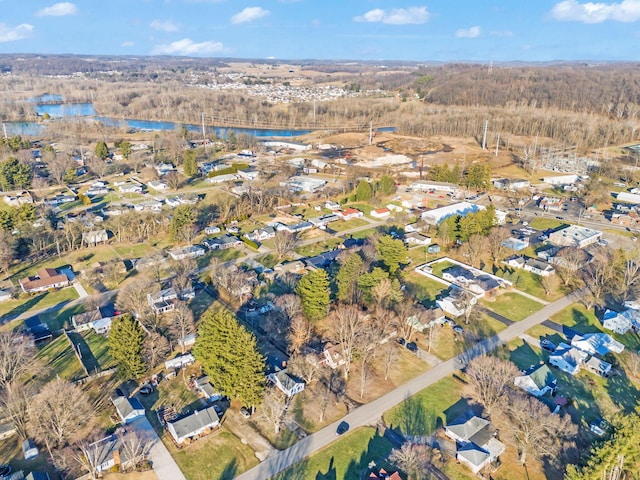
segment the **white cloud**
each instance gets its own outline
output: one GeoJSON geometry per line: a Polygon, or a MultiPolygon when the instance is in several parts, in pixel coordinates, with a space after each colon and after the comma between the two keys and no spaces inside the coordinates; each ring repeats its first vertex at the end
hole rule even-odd
{"type": "Polygon", "coordinates": [[[150,27],[155,30],[167,32],[175,32],[179,31],[179,26],[171,20],[159,20],[155,19],[150,23],[150,27]]]}
{"type": "Polygon", "coordinates": [[[121,47],[131,47],[135,45],[134,42],[130,41],[125,41],[121,43],[121,47]]]}
{"type": "Polygon", "coordinates": [[[456,37],[461,38],[476,38],[480,36],[481,32],[481,30],[479,26],[473,26],[467,29],[460,29],[456,30],[455,35],[456,37]]]}
{"type": "Polygon", "coordinates": [[[60,2],[62,3],[57,3],[49,7],[44,8],[36,12],[36,16],[62,16],[75,15],[77,12],[77,8],[75,4],[68,2],[60,2]]]}
{"type": "Polygon", "coordinates": [[[211,54],[223,51],[224,47],[221,42],[208,41],[202,42],[195,42],[188,38],[187,38],[166,44],[161,44],[154,47],[152,51],[152,55],[181,55],[194,56],[211,54]]]}
{"type": "Polygon", "coordinates": [[[14,41],[26,38],[30,35],[34,28],[31,24],[22,24],[15,26],[11,26],[0,22],[0,43],[14,41]]]}
{"type": "Polygon", "coordinates": [[[551,16],[555,19],[561,21],[575,21],[590,24],[600,23],[608,20],[622,22],[634,22],[640,20],[640,0],[624,0],[618,3],[591,2],[581,3],[575,0],[565,0],[558,3],[551,9],[551,16]]]}
{"type": "Polygon", "coordinates": [[[270,14],[270,11],[264,9],[260,7],[248,7],[236,14],[231,17],[231,24],[239,24],[248,23],[253,21],[264,17],[270,14]]]}
{"type": "Polygon", "coordinates": [[[364,15],[355,17],[353,21],[360,22],[367,22],[374,23],[378,22],[395,25],[418,24],[425,24],[429,19],[430,15],[426,6],[422,6],[418,7],[414,7],[395,9],[388,11],[381,9],[374,9],[367,12],[364,15]]]}

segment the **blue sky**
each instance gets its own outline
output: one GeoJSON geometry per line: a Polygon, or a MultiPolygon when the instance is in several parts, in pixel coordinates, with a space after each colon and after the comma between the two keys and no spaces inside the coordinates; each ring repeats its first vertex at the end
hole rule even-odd
{"type": "Polygon", "coordinates": [[[640,0],[589,2],[581,0],[392,0],[77,0],[57,3],[40,0],[0,0],[0,53],[55,53],[145,55],[180,55],[247,58],[447,61],[466,60],[476,61],[625,60],[640,60],[640,0]]]}

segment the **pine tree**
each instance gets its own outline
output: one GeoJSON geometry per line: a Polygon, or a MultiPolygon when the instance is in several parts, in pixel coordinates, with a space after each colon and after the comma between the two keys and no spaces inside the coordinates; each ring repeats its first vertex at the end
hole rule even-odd
{"type": "Polygon", "coordinates": [[[401,239],[395,239],[390,236],[381,237],[376,246],[380,260],[387,268],[390,274],[393,275],[397,273],[401,264],[405,264],[408,263],[408,256],[407,249],[401,239]]]}
{"type": "Polygon", "coordinates": [[[181,205],[174,210],[169,229],[173,240],[185,240],[190,237],[189,232],[194,226],[196,219],[196,214],[192,205],[181,205]]]}
{"type": "Polygon", "coordinates": [[[184,174],[189,177],[193,177],[198,174],[197,159],[197,155],[195,150],[186,150],[183,155],[183,166],[184,174]]]}
{"type": "Polygon", "coordinates": [[[353,303],[357,301],[358,292],[357,285],[358,279],[364,272],[364,262],[357,252],[349,255],[344,262],[336,276],[336,282],[338,290],[337,296],[339,300],[349,303],[353,303]]]}
{"type": "Polygon", "coordinates": [[[359,183],[355,193],[355,197],[354,197],[356,201],[369,201],[372,197],[372,188],[369,182],[365,180],[361,180],[359,183]]]}
{"type": "Polygon", "coordinates": [[[205,313],[200,322],[196,344],[194,348],[194,355],[199,360],[213,385],[221,393],[233,399],[239,400],[243,405],[252,406],[259,404],[263,398],[265,379],[265,360],[258,351],[255,337],[237,322],[236,318],[228,310],[222,309],[215,312],[210,310],[205,313]]]}
{"type": "Polygon", "coordinates": [[[301,297],[304,313],[308,320],[315,321],[322,319],[327,315],[330,303],[329,288],[329,279],[326,271],[322,269],[317,269],[306,274],[302,277],[297,287],[296,292],[301,297]]]}
{"type": "Polygon", "coordinates": [[[377,190],[383,195],[387,196],[392,194],[396,192],[396,186],[395,182],[392,177],[387,175],[383,175],[377,183],[377,190]]]}
{"type": "Polygon", "coordinates": [[[127,314],[113,320],[110,329],[108,341],[110,354],[118,366],[118,374],[122,379],[139,378],[145,374],[146,368],[143,359],[143,353],[144,333],[138,321],[131,316],[127,314]]]}
{"type": "Polygon", "coordinates": [[[95,152],[96,156],[103,160],[104,160],[108,157],[109,153],[108,147],[104,141],[98,141],[95,148],[95,152]]]}

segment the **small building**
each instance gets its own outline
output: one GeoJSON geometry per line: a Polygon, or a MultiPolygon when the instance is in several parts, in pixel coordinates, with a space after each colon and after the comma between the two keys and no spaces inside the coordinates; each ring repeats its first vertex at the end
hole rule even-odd
{"type": "MultiPolygon", "coordinates": [[[[137,458],[130,458],[129,456],[132,452],[130,448],[123,448],[123,435],[111,435],[89,445],[90,453],[87,458],[93,470],[95,475],[99,475],[116,467],[125,468],[129,468],[134,466],[136,462],[143,460],[146,456],[148,452],[142,452],[137,458]]],[[[128,435],[135,435],[134,430],[124,434],[125,438],[128,435]]]]}
{"type": "Polygon", "coordinates": [[[570,185],[574,184],[579,181],[581,177],[575,174],[571,174],[569,175],[565,175],[549,177],[543,177],[542,182],[552,185],[570,185]]]}
{"type": "Polygon", "coordinates": [[[422,332],[426,329],[438,324],[444,324],[446,319],[443,310],[438,307],[434,308],[429,308],[422,310],[419,315],[414,315],[407,317],[406,323],[418,332],[422,332]]]}
{"type": "MultiPolygon", "coordinates": [[[[436,300],[436,304],[444,313],[453,318],[457,318],[465,314],[466,308],[468,308],[462,296],[464,293],[460,288],[455,288],[446,296],[436,300]]],[[[478,300],[474,297],[469,299],[469,305],[475,305],[478,300]]]]}
{"type": "Polygon", "coordinates": [[[19,282],[22,289],[25,293],[38,292],[46,291],[52,289],[61,288],[69,285],[70,283],[69,279],[65,273],[58,273],[57,269],[48,268],[44,268],[39,270],[35,276],[22,279],[19,282]]]}
{"type": "Polygon", "coordinates": [[[132,183],[126,183],[118,187],[120,192],[122,193],[133,194],[141,194],[143,193],[143,189],[140,185],[132,183]]]}
{"type": "Polygon", "coordinates": [[[182,260],[189,258],[195,258],[206,255],[206,250],[198,245],[191,245],[189,246],[183,247],[170,250],[168,252],[172,259],[177,261],[182,260]]]}
{"type": "Polygon", "coordinates": [[[72,323],[77,332],[93,329],[97,334],[105,334],[109,332],[113,318],[114,318],[119,314],[112,303],[98,307],[94,310],[72,316],[72,323]]]}
{"type": "Polygon", "coordinates": [[[432,245],[428,246],[427,251],[430,254],[435,254],[440,252],[441,248],[440,246],[436,244],[437,245],[432,245]]]}
{"type": "Polygon", "coordinates": [[[115,393],[111,400],[115,407],[117,413],[123,424],[130,423],[136,419],[145,415],[145,408],[137,398],[129,398],[115,393]]]}
{"type": "Polygon", "coordinates": [[[178,298],[177,294],[173,288],[169,288],[153,294],[147,294],[147,300],[149,305],[156,314],[162,314],[171,311],[175,309],[175,304],[178,298]]]}
{"type": "Polygon", "coordinates": [[[221,228],[218,226],[207,226],[204,230],[205,234],[208,235],[213,235],[221,232],[221,228]]]}
{"type": "Polygon", "coordinates": [[[175,370],[184,368],[189,365],[193,364],[195,362],[195,358],[192,354],[188,353],[189,354],[182,355],[165,361],[165,370],[175,370]]]}
{"type": "Polygon", "coordinates": [[[343,210],[339,210],[332,212],[344,221],[348,221],[354,219],[364,217],[364,213],[361,211],[350,207],[343,210]]]}
{"type": "Polygon", "coordinates": [[[192,380],[191,385],[190,385],[198,394],[209,402],[213,402],[218,400],[222,398],[222,395],[220,393],[216,392],[207,375],[205,375],[198,378],[192,380]]]}
{"type": "Polygon", "coordinates": [[[375,209],[370,212],[370,216],[380,219],[388,218],[390,216],[391,212],[388,208],[381,208],[379,209],[375,209]]]}
{"type": "Polygon", "coordinates": [[[197,438],[201,435],[219,426],[220,424],[218,415],[213,407],[208,407],[201,410],[197,410],[188,415],[166,423],[166,427],[171,436],[178,445],[183,444],[188,439],[193,440],[197,438]]]}
{"type": "Polygon", "coordinates": [[[550,369],[543,363],[542,363],[523,371],[523,375],[519,376],[514,379],[514,384],[534,396],[539,397],[548,394],[553,394],[557,387],[557,379],[552,373],[550,369]]]}
{"type": "Polygon", "coordinates": [[[584,248],[601,240],[603,232],[589,228],[573,225],[554,232],[549,235],[549,241],[554,244],[560,246],[571,246],[580,248],[584,248]]]}
{"type": "Polygon", "coordinates": [[[211,250],[222,250],[236,247],[240,246],[244,243],[234,235],[225,234],[219,237],[211,239],[205,239],[202,243],[206,246],[211,250]]]}
{"type": "Polygon", "coordinates": [[[498,179],[491,181],[496,189],[512,191],[522,190],[523,189],[528,188],[532,185],[529,180],[521,179],[508,179],[498,179]]]}
{"type": "Polygon", "coordinates": [[[588,356],[588,354],[570,345],[563,343],[561,343],[552,354],[549,355],[548,363],[571,375],[575,375],[579,372],[582,365],[586,360],[588,356]]]}
{"type": "Polygon", "coordinates": [[[276,232],[274,228],[268,226],[266,227],[262,227],[255,230],[245,235],[246,238],[252,241],[257,242],[262,242],[269,239],[276,237],[276,232]]]}
{"type": "Polygon", "coordinates": [[[477,295],[483,295],[488,296],[494,294],[501,286],[501,280],[489,274],[459,265],[455,265],[442,270],[442,278],[447,281],[453,284],[468,290],[477,295]]]}
{"type": "Polygon", "coordinates": [[[409,224],[405,225],[404,230],[407,233],[421,232],[424,229],[417,223],[411,223],[413,224],[409,224]]]}
{"type": "Polygon", "coordinates": [[[431,242],[431,238],[418,232],[413,232],[405,234],[403,241],[406,245],[419,246],[428,246],[431,242]]]}
{"type": "Polygon", "coordinates": [[[576,335],[571,339],[571,345],[576,348],[591,355],[595,355],[597,354],[603,356],[610,352],[621,354],[624,348],[623,344],[613,339],[610,335],[603,333],[588,333],[590,334],[576,335]]]}
{"type": "Polygon", "coordinates": [[[467,202],[460,202],[455,204],[449,205],[424,212],[421,214],[421,218],[429,225],[436,226],[446,219],[452,216],[465,216],[471,213],[476,213],[486,208],[486,206],[474,204],[467,202]]]}
{"type": "Polygon", "coordinates": [[[88,246],[95,246],[101,243],[106,243],[108,240],[108,235],[107,230],[103,229],[101,230],[95,230],[83,233],[82,236],[83,243],[84,243],[88,246]]]}
{"type": "Polygon", "coordinates": [[[546,262],[527,256],[513,256],[504,260],[504,263],[513,268],[525,270],[540,276],[549,276],[555,273],[553,266],[546,262]]]}
{"type": "Polygon", "coordinates": [[[332,210],[332,211],[341,209],[341,205],[338,203],[333,201],[327,200],[324,205],[326,209],[332,210]]]}
{"type": "Polygon", "coordinates": [[[436,191],[450,193],[456,193],[460,187],[457,184],[424,180],[419,180],[421,181],[416,181],[410,184],[408,188],[413,191],[419,191],[423,192],[430,191],[436,191]]]}
{"type": "Polygon", "coordinates": [[[588,370],[602,377],[607,377],[610,375],[612,366],[611,364],[601,359],[594,356],[592,356],[584,363],[584,367],[588,370]]]}
{"type": "Polygon", "coordinates": [[[303,391],[305,387],[305,382],[290,374],[284,369],[276,372],[270,373],[267,377],[271,382],[289,398],[293,397],[294,395],[303,391]]]}
{"type": "Polygon", "coordinates": [[[538,202],[538,207],[545,211],[561,211],[564,203],[563,199],[554,197],[542,197],[538,202]]]}
{"type": "Polygon", "coordinates": [[[168,163],[162,163],[158,165],[155,168],[159,176],[162,176],[166,174],[175,170],[175,168],[172,164],[168,163]]]}
{"type": "Polygon", "coordinates": [[[23,455],[25,460],[30,460],[35,458],[39,455],[39,451],[34,441],[30,439],[27,439],[22,442],[22,447],[23,455]]]}
{"type": "Polygon", "coordinates": [[[167,183],[159,180],[152,180],[147,183],[148,186],[153,189],[157,191],[164,191],[169,189],[169,187],[167,183]]]}

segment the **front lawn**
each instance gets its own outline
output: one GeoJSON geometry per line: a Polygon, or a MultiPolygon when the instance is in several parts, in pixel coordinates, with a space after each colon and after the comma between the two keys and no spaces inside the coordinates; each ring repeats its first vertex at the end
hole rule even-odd
{"type": "Polygon", "coordinates": [[[371,462],[381,463],[390,453],[393,447],[391,443],[385,438],[380,436],[373,427],[363,427],[346,434],[336,442],[323,450],[291,467],[273,478],[277,480],[357,479],[364,478],[371,462]]]}
{"type": "Polygon", "coordinates": [[[94,333],[93,330],[85,331],[81,333],[86,343],[89,347],[101,370],[106,370],[116,365],[109,351],[108,339],[106,336],[94,333]]]}
{"type": "Polygon", "coordinates": [[[332,222],[328,228],[333,230],[339,232],[367,225],[370,223],[361,218],[356,218],[348,221],[343,221],[339,220],[339,221],[332,222]]]}
{"type": "Polygon", "coordinates": [[[542,303],[537,302],[515,292],[507,292],[496,297],[491,301],[484,299],[480,301],[485,307],[513,321],[520,321],[544,307],[542,303]]]}
{"type": "Polygon", "coordinates": [[[63,303],[69,302],[78,298],[77,290],[73,287],[67,287],[62,289],[38,294],[32,296],[26,294],[20,298],[4,302],[0,304],[0,317],[3,317],[3,321],[9,320],[17,316],[29,311],[39,310],[63,303]]]}
{"type": "Polygon", "coordinates": [[[225,262],[238,259],[243,256],[243,252],[235,248],[227,248],[229,249],[218,250],[214,250],[210,253],[211,257],[218,258],[220,261],[225,262]]]}
{"type": "Polygon", "coordinates": [[[320,241],[299,247],[295,249],[296,253],[303,257],[312,257],[324,252],[333,250],[339,245],[343,243],[342,239],[338,238],[330,238],[326,241],[320,241]]]}
{"type": "Polygon", "coordinates": [[[540,218],[535,218],[530,222],[530,226],[535,229],[543,231],[552,229],[555,230],[562,226],[568,225],[564,222],[556,219],[548,218],[542,218],[538,217],[540,218]]]}
{"type": "Polygon", "coordinates": [[[40,379],[48,381],[58,376],[67,380],[71,380],[85,376],[85,373],[67,338],[63,334],[42,347],[37,354],[37,358],[47,367],[45,373],[40,375],[40,379]]]}
{"type": "Polygon", "coordinates": [[[405,282],[408,293],[424,304],[430,304],[434,302],[436,298],[449,288],[447,285],[438,282],[418,273],[414,271],[409,273],[405,277],[405,282]]]}

